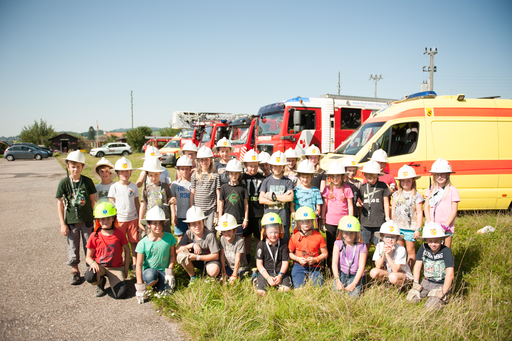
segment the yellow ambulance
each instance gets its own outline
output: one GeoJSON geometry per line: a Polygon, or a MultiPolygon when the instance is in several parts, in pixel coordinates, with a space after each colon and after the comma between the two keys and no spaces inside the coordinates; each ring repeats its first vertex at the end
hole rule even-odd
{"type": "Polygon", "coordinates": [[[400,167],[407,165],[415,168],[417,174],[423,176],[417,181],[418,189],[423,195],[430,184],[430,171],[432,163],[440,157],[449,161],[455,174],[451,175],[451,182],[459,191],[461,198],[459,209],[463,210],[498,209],[511,209],[512,193],[512,100],[492,98],[466,99],[464,95],[450,96],[437,96],[432,90],[407,96],[378,112],[361,126],[333,153],[327,155],[322,159],[321,167],[326,170],[331,162],[342,159],[347,155],[351,155],[362,165],[370,158],[374,150],[381,148],[387,152],[389,161],[387,172],[396,177],[400,167]]]}

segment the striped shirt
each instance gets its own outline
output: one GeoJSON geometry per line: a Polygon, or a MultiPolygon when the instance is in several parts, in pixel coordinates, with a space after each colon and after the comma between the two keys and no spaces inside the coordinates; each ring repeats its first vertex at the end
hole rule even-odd
{"type": "Polygon", "coordinates": [[[213,173],[211,180],[208,180],[210,174],[202,174],[201,182],[196,178],[199,176],[196,171],[192,176],[191,181],[191,190],[195,190],[194,199],[194,206],[201,208],[205,213],[213,209],[216,210],[217,208],[217,195],[216,190],[220,188],[220,177],[218,173],[213,173]]]}

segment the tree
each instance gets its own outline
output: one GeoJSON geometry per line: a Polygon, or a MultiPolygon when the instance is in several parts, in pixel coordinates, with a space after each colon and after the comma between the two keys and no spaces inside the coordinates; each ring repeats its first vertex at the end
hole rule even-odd
{"type": "Polygon", "coordinates": [[[146,126],[139,126],[139,127],[132,129],[127,130],[126,132],[126,136],[128,144],[131,146],[134,151],[139,151],[142,147],[146,141],[145,136],[149,136],[152,135],[152,129],[146,126]]]}
{"type": "Polygon", "coordinates": [[[48,147],[50,146],[50,142],[48,139],[56,135],[56,133],[51,125],[47,125],[46,121],[40,120],[39,124],[35,119],[33,125],[25,126],[22,129],[19,135],[21,142],[27,142],[36,144],[40,145],[44,145],[48,147]]]}
{"type": "Polygon", "coordinates": [[[95,140],[95,135],[96,133],[94,128],[92,127],[94,126],[90,126],[88,132],[88,138],[86,139],[91,140],[95,140]]]}
{"type": "Polygon", "coordinates": [[[159,133],[160,136],[174,136],[178,134],[181,130],[182,129],[172,129],[171,127],[168,127],[161,129],[159,133]]]}

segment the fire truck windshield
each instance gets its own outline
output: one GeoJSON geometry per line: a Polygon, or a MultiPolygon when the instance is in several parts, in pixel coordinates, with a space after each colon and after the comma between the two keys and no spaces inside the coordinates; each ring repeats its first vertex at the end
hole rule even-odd
{"type": "Polygon", "coordinates": [[[232,126],[232,127],[229,138],[232,144],[238,145],[239,144],[246,144],[249,133],[249,128],[251,127],[247,125],[248,126],[232,126]]]}
{"type": "Polygon", "coordinates": [[[182,132],[181,138],[193,138],[193,135],[194,129],[183,129],[182,132]]]}
{"type": "Polygon", "coordinates": [[[386,122],[377,122],[375,123],[363,124],[348,137],[340,146],[336,151],[337,154],[354,155],[373,137],[384,124],[386,122]]]}
{"type": "Polygon", "coordinates": [[[283,119],[284,111],[274,112],[267,114],[261,115],[258,121],[258,136],[271,136],[279,134],[283,123],[283,119]]]}
{"type": "Polygon", "coordinates": [[[206,127],[204,132],[202,138],[201,142],[204,143],[209,142],[211,139],[212,127],[210,126],[211,127],[206,127]]]}

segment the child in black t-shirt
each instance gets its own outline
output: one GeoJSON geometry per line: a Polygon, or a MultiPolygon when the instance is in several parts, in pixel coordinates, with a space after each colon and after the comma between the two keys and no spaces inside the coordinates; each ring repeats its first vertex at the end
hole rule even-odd
{"type": "Polygon", "coordinates": [[[243,231],[247,228],[249,219],[249,211],[248,194],[247,190],[240,182],[242,171],[242,163],[235,159],[230,161],[229,161],[226,167],[226,172],[229,178],[229,182],[221,186],[219,198],[219,215],[221,216],[225,213],[229,213],[235,217],[239,226],[235,235],[242,235],[243,231]]]}

